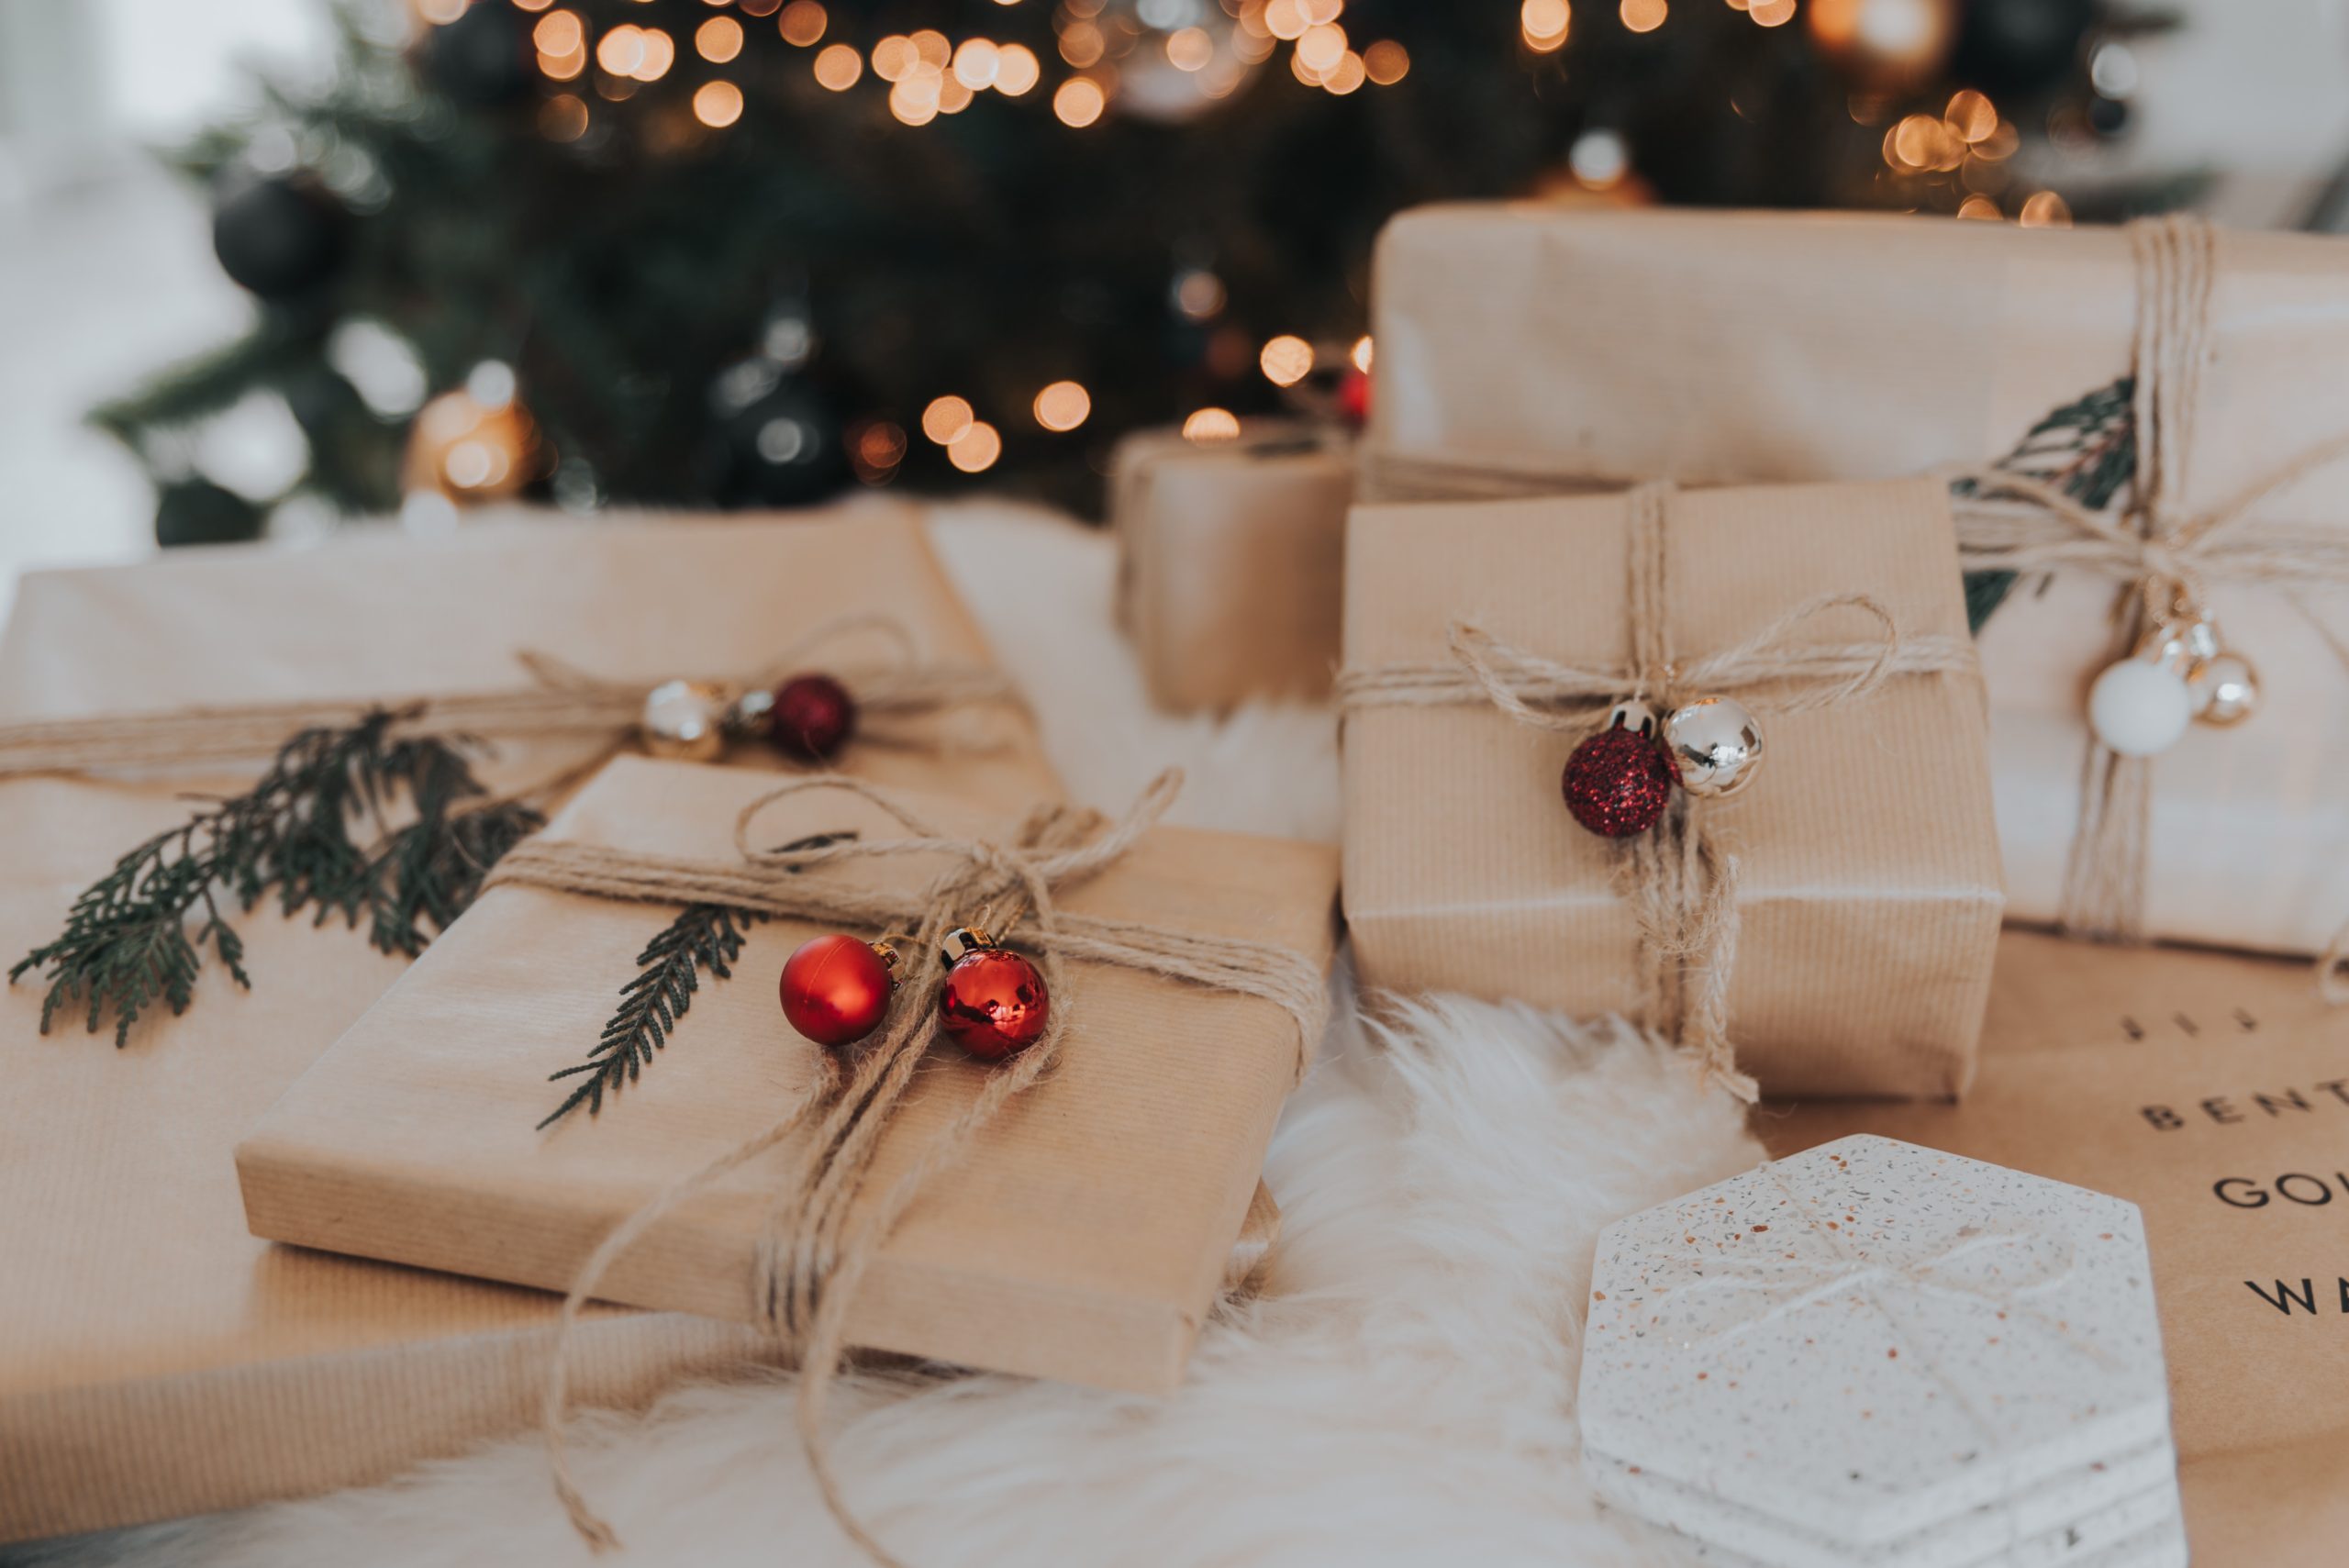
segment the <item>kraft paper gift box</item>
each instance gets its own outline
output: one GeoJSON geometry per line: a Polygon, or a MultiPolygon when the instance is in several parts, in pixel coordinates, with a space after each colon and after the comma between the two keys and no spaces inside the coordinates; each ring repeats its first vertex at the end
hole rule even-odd
{"type": "MultiPolygon", "coordinates": [[[[510,884],[493,887],[263,1117],[237,1153],[248,1217],[256,1233],[312,1247],[551,1288],[566,1288],[604,1235],[675,1181],[766,1128],[818,1068],[818,1048],[794,1032],[776,1010],[775,978],[793,948],[833,926],[779,918],[753,928],[729,983],[704,984],[657,1060],[600,1111],[536,1129],[563,1093],[547,1074],[583,1059],[646,942],[675,908],[510,884]]],[[[851,1344],[993,1370],[1154,1394],[1174,1388],[1241,1229],[1278,1108],[1301,1067],[1297,1023],[1276,1004],[1113,964],[1071,958],[1052,1006],[1070,1020],[1060,1060],[981,1130],[961,1160],[926,1180],[852,1296],[845,1326],[851,1344]]],[[[1060,910],[1273,945],[1324,969],[1334,943],[1335,853],[1324,845],[1156,827],[1123,856],[1055,898],[1060,910]]],[[[762,1216],[814,1131],[807,1126],[659,1221],[597,1287],[609,1299],[724,1318],[751,1317],[762,1216]]],[[[607,768],[547,830],[547,840],[739,866],[733,824],[763,783],[740,773],[622,758],[607,768]]],[[[852,1234],[992,1070],[940,1043],[886,1127],[848,1221],[852,1234]]],[[[869,801],[818,789],[775,803],[758,818],[761,840],[847,832],[886,841],[907,830],[869,801]]],[[[802,873],[915,896],[941,867],[933,856],[837,862],[802,873]]],[[[1008,840],[1016,821],[944,795],[907,795],[905,803],[951,833],[1008,840]]],[[[900,989],[893,1007],[929,1006],[933,999],[900,989]]]]}
{"type": "Polygon", "coordinates": [[[2002,940],[1976,1083],[1963,1105],[1874,1105],[1800,1101],[1763,1106],[1753,1120],[1757,1136],[1780,1157],[1857,1131],[1876,1132],[2107,1192],[2138,1204],[2143,1214],[2166,1352],[2188,1532],[2197,1563],[2332,1568],[2349,1534],[2349,1420],[2339,1394],[2349,1387],[2349,1018],[2316,997],[2298,962],[2229,955],[2092,947],[2011,930],[2002,940]]]}
{"type": "Polygon", "coordinates": [[[1338,657],[1343,534],[1353,484],[1351,442],[1342,435],[1296,420],[1249,421],[1237,439],[1198,444],[1167,429],[1139,432],[1121,440],[1113,460],[1112,523],[1119,541],[1119,617],[1136,650],[1153,702],[1174,711],[1225,708],[1252,698],[1319,699],[1327,695],[1338,657]]]}
{"type": "MultiPolygon", "coordinates": [[[[1932,1096],[1961,1092],[1969,1077],[2001,909],[1978,684],[1969,671],[1900,675],[1852,704],[1765,717],[1767,758],[1755,782],[1734,799],[1697,803],[1741,863],[1729,1032],[1742,1069],[1776,1092],[1932,1096]]],[[[1464,992],[1587,1015],[1637,1012],[1636,922],[1613,874],[1620,846],[1583,829],[1567,813],[1559,784],[1574,738],[1520,724],[1488,703],[1350,707],[1343,733],[1344,904],[1360,973],[1367,986],[1464,992]]],[[[1631,649],[1624,592],[1629,511],[1621,495],[1357,506],[1348,537],[1347,673],[1448,663],[1447,628],[1463,619],[1536,656],[1593,669],[1625,664],[1631,649]]],[[[1673,500],[1665,526],[1668,637],[1683,660],[1734,647],[1826,589],[1867,593],[1909,634],[1964,638],[1965,621],[1946,498],[1937,484],[1911,483],[1687,491],[1673,500]]],[[[1867,617],[1846,608],[1804,622],[1792,635],[1803,644],[1849,644],[1872,635],[1867,617]]]]}
{"type": "MultiPolygon", "coordinates": [[[[270,1105],[402,972],[359,932],[281,917],[267,905],[240,919],[251,991],[207,962],[186,1015],[142,1019],[122,1051],[67,1009],[49,1036],[38,1033],[42,986],[31,976],[1,994],[0,1251],[0,1540],[83,1530],[367,1483],[534,1420],[548,1298],[508,1287],[266,1245],[247,1233],[231,1151],[270,1105]]],[[[288,698],[360,699],[518,686],[517,648],[543,648],[598,674],[643,678],[754,669],[820,619],[863,608],[903,616],[936,659],[985,660],[986,650],[907,510],[884,506],[852,520],[603,525],[574,520],[486,527],[429,542],[395,536],[344,539],[305,552],[244,547],[182,553],[128,568],[33,573],[24,581],[0,657],[0,712],[22,719],[288,698]]],[[[250,784],[253,769],[106,780],[43,775],[0,780],[0,939],[11,958],[54,936],[74,895],[143,837],[186,820],[190,793],[231,794],[250,784]]],[[[589,1325],[583,1364],[592,1402],[639,1402],[678,1377],[733,1363],[757,1348],[753,1336],[683,1316],[609,1313],[589,1325]]],[[[1000,750],[949,756],[850,743],[841,765],[896,782],[926,779],[1008,806],[1055,788],[1028,723],[1012,716],[1000,750]]],[[[479,770],[497,788],[539,779],[577,755],[577,747],[507,742],[479,770]]]]}
{"type": "MultiPolygon", "coordinates": [[[[1573,210],[1530,204],[1431,206],[1395,219],[1377,250],[1375,315],[1378,380],[1364,464],[1373,492],[1576,486],[1668,476],[1693,484],[1879,479],[2001,461],[2031,440],[2040,473],[2095,453],[2044,453],[2064,436],[2031,437],[2043,419],[2131,373],[2136,286],[2129,237],[2116,228],[2047,230],[1884,215],[1573,210]]],[[[2154,763],[2145,929],[2156,937],[2287,952],[2321,951],[2349,914],[2349,799],[2335,784],[2349,770],[2349,673],[2327,639],[2349,637],[2349,593],[2311,584],[2281,589],[2218,583],[2209,599],[2218,624],[2257,667],[2266,689],[2258,715],[2230,731],[2197,727],[2154,763]]],[[[2210,346],[2176,509],[2191,516],[2229,502],[2349,427],[2349,241],[2301,234],[2221,233],[2210,305],[2210,346]]],[[[1992,706],[1992,768],[2012,917],[2053,920],[2076,824],[2087,685],[2110,657],[2116,584],[2093,573],[2060,572],[2021,583],[1983,627],[1979,644],[1992,706]]],[[[2334,462],[2266,499],[2251,514],[2259,525],[2349,528],[2349,462],[2334,462]]]]}

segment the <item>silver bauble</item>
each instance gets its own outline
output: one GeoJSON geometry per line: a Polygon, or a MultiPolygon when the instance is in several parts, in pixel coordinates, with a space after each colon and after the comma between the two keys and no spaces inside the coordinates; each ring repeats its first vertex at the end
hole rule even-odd
{"type": "Polygon", "coordinates": [[[1677,772],[1681,784],[1693,797],[1727,798],[1748,786],[1759,770],[1764,750],[1762,732],[1751,713],[1733,699],[1709,695],[1675,708],[1662,723],[1664,747],[1677,772]]]}
{"type": "Polygon", "coordinates": [[[2242,722],[2256,710],[2260,695],[2256,672],[2248,661],[2239,654],[2221,651],[2199,662],[2187,679],[2196,721],[2222,728],[2242,722]]]}
{"type": "Polygon", "coordinates": [[[725,722],[733,699],[731,692],[713,683],[679,679],[660,684],[646,695],[640,721],[640,734],[646,751],[656,758],[701,762],[715,760],[725,748],[725,722]]]}

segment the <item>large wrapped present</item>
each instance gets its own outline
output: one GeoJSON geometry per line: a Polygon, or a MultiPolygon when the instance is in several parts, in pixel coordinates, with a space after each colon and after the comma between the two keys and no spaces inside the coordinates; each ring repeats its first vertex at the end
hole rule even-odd
{"type": "MultiPolygon", "coordinates": [[[[527,1423],[534,1413],[550,1302],[529,1291],[268,1245],[247,1233],[231,1151],[254,1121],[405,968],[337,917],[321,929],[265,905],[246,915],[222,896],[252,984],[240,990],[208,950],[184,1017],[157,1005],[117,1049],[69,1003],[41,1035],[42,978],[29,973],[0,998],[10,1091],[0,1109],[0,1536],[3,1540],[83,1530],[360,1484],[527,1423]]],[[[851,520],[602,525],[569,520],[486,527],[430,542],[395,537],[347,539],[302,553],[240,548],[188,553],[130,568],[35,573],[23,584],[0,661],[0,710],[21,721],[117,713],[245,722],[260,701],[357,711],[373,699],[495,694],[529,684],[515,655],[532,649],[610,684],[752,671],[831,617],[883,615],[911,628],[924,660],[982,666],[987,652],[910,512],[886,507],[851,520]]],[[[136,843],[252,784],[267,748],[248,764],[222,755],[193,773],[153,754],[131,773],[0,780],[0,929],[13,958],[57,934],[76,895],[136,843]]],[[[892,780],[950,784],[976,801],[1024,802],[1054,786],[1024,713],[998,703],[965,746],[849,741],[835,765],[892,780]]],[[[731,1362],[755,1348],[751,1336],[681,1316],[609,1312],[584,1328],[579,1386],[592,1401],[637,1401],[680,1375],[731,1362]]],[[[487,733],[474,764],[485,787],[516,788],[593,758],[604,743],[586,734],[516,739],[487,733]]],[[[854,639],[821,655],[842,670],[890,652],[854,639]]]]}
{"type": "Polygon", "coordinates": [[[1137,651],[1152,701],[1174,711],[1221,708],[1258,697],[1320,698],[1327,695],[1340,653],[1339,618],[1345,515],[1353,490],[1351,443],[1343,435],[1298,421],[1252,421],[1233,439],[1200,443],[1166,429],[1139,432],[1121,440],[1113,461],[1111,520],[1119,543],[1119,615],[1137,651]]]}
{"type": "Polygon", "coordinates": [[[1777,1092],[1932,1096],[1960,1092],[1969,1077],[2001,909],[1981,711],[1943,487],[1916,482],[1357,507],[1349,536],[1343,748],[1345,909],[1365,984],[1516,998],[1579,1014],[1625,1013],[1713,1051],[1723,1022],[1742,1068],[1777,1092]],[[1724,695],[1751,707],[1767,759],[1734,795],[1691,801],[1633,744],[1631,784],[1655,783],[1653,827],[1594,819],[1576,768],[1590,748],[1621,744],[1626,729],[1604,730],[1610,701],[1640,695],[1714,714],[1724,695]]]}
{"type": "MultiPolygon", "coordinates": [[[[1065,852],[1107,856],[1080,869],[1000,813],[935,795],[900,794],[885,802],[822,785],[763,804],[743,839],[734,826],[768,785],[740,772],[624,759],[610,765],[538,840],[510,859],[520,879],[493,887],[272,1109],[238,1150],[247,1212],[257,1233],[306,1246],[526,1284],[568,1288],[613,1227],[731,1149],[761,1151],[665,1210],[593,1288],[629,1304],[767,1321],[788,1293],[769,1273],[776,1255],[870,1252],[841,1303],[847,1343],[947,1362],[1149,1393],[1172,1390],[1228,1267],[1279,1106],[1314,1046],[1298,1018],[1318,1009],[1334,938],[1335,854],[1326,847],[1181,828],[1075,824],[1065,852]],[[1004,917],[1025,863],[1052,886],[1052,919],[1034,911],[1006,942],[1066,960],[1041,1005],[1066,1026],[1047,1073],[992,1110],[948,1161],[940,1140],[1037,1050],[994,1062],[928,1036],[939,985],[903,938],[890,1033],[829,1056],[777,1014],[776,978],[799,943],[836,931],[919,933],[964,854],[977,873],[953,918],[1004,917]],[[565,1092],[548,1079],[596,1047],[648,944],[690,897],[739,901],[749,925],[724,982],[704,980],[660,1049],[595,1106],[545,1122],[565,1092]],[[871,852],[822,863],[747,862],[741,844],[852,845],[871,852]],[[776,1218],[807,1182],[844,1197],[829,1219],[776,1218]],[[816,1085],[827,1096],[812,1116],[780,1127],[816,1085]]],[[[833,1264],[819,1259],[814,1295],[832,1298],[833,1264]]]]}
{"type": "Polygon", "coordinates": [[[1993,526],[1976,561],[2022,566],[1980,634],[1991,704],[1993,774],[2012,915],[2024,920],[2292,952],[2321,951],[2349,916],[2349,802],[2328,784],[2349,769],[2348,546],[2348,384],[2332,368],[2349,350],[2349,243],[2308,236],[2223,233],[2189,224],[2056,231],[1888,216],[1576,210],[1525,204],[1428,208],[1396,219],[1378,250],[1375,319],[1379,383],[1364,467],[1374,494],[1479,494],[1669,477],[1697,484],[1880,478],[1997,463],[2102,517],[2117,539],[2035,505],[2020,557],[2010,530],[1993,526]],[[2089,746],[2089,682],[2137,641],[2135,599],[2180,588],[2255,668],[2265,693],[2254,715],[2228,729],[2197,725],[2149,762],[2116,771],[2089,746]],[[2131,538],[2152,531],[2170,553],[2145,558],[2131,538]]]}
{"type": "Polygon", "coordinates": [[[1754,1121],[1757,1134],[1780,1157],[1860,1131],[1875,1132],[2113,1194],[2142,1209],[2166,1353],[2187,1522],[2196,1562],[2318,1568],[2336,1562],[2349,1520],[2349,1424],[2337,1402],[2312,1394],[2349,1385],[2349,1283],[2339,1243],[2349,1159],[2349,1022],[2312,995],[2299,965],[2233,955],[2083,948],[2040,933],[2010,931],[2002,939],[1976,1083],[1963,1105],[1801,1103],[1768,1106],[1754,1121]]]}

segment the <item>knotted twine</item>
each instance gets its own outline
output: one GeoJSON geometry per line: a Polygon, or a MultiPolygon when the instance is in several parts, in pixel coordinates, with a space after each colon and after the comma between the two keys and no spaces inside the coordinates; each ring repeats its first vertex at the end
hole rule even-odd
{"type": "Polygon", "coordinates": [[[750,1279],[754,1318],[801,1368],[796,1427],[823,1500],[845,1532],[879,1564],[898,1563],[847,1507],[823,1436],[826,1399],[845,1351],[845,1315],[867,1270],[925,1182],[959,1161],[982,1128],[1054,1064],[1080,999],[1066,980],[1069,962],[1111,964],[1258,998],[1283,1008],[1296,1026],[1300,1078],[1327,1019],[1323,972],[1300,953],[1267,944],[1060,910],[1055,896],[1117,862],[1155,824],[1179,791],[1183,775],[1171,768],[1150,784],[1121,821],[1065,805],[1038,807],[1006,845],[945,833],[884,789],[838,774],[795,779],[749,802],[735,823],[736,863],[712,863],[570,841],[526,840],[502,860],[487,880],[600,896],[668,904],[715,903],[790,919],[888,932],[911,948],[884,1032],[846,1064],[821,1051],[817,1077],[761,1130],[663,1189],[604,1239],[573,1279],[556,1329],[541,1416],[556,1491],[578,1531],[598,1548],[618,1539],[587,1503],[567,1462],[563,1435],[569,1343],[581,1308],[613,1263],[677,1206],[813,1123],[806,1144],[789,1162],[763,1215],[750,1279]],[[1000,938],[1025,922],[1051,999],[1047,1029],[1033,1045],[989,1072],[979,1093],[861,1218],[852,1216],[892,1115],[903,1100],[935,1031],[944,937],[990,908],[1000,938]],[[847,792],[880,808],[906,830],[903,839],[757,848],[754,824],[775,803],[818,789],[847,792]],[[851,862],[929,856],[947,862],[925,887],[911,893],[863,886],[809,873],[851,862]]]}
{"type": "MultiPolygon", "coordinates": [[[[303,728],[355,724],[371,711],[388,710],[399,716],[395,732],[411,734],[429,727],[469,735],[518,739],[585,736],[603,740],[606,757],[625,746],[639,726],[647,695],[663,681],[619,681],[597,677],[547,652],[524,649],[515,654],[531,684],[507,691],[432,694],[359,701],[295,700],[216,705],[0,725],[0,775],[193,767],[267,757],[303,728]]],[[[941,748],[946,743],[912,721],[976,703],[1020,703],[1016,688],[1001,673],[982,666],[922,662],[911,630],[894,615],[866,613],[843,616],[815,628],[761,667],[729,684],[745,691],[767,688],[805,669],[817,651],[858,632],[878,632],[892,644],[888,659],[834,672],[859,706],[859,740],[883,745],[941,748]]]]}
{"type": "MultiPolygon", "coordinates": [[[[1808,600],[1733,647],[1681,664],[1671,651],[1666,543],[1674,485],[1650,482],[1629,492],[1626,616],[1631,647],[1629,665],[1598,667],[1564,664],[1525,652],[1467,623],[1453,622],[1448,630],[1451,662],[1379,666],[1341,673],[1337,693],[1344,708],[1490,704],[1519,723],[1579,740],[1603,727],[1615,702],[1636,697],[1664,714],[1701,695],[1734,695],[1760,719],[1862,701],[1897,675],[1965,672],[1976,667],[1968,639],[1939,635],[1907,637],[1879,601],[1861,593],[1831,593],[1808,600]],[[1876,620],[1880,636],[1870,643],[1824,644],[1795,640],[1796,628],[1816,617],[1846,607],[1876,620]]],[[[1727,1006],[1740,927],[1737,895],[1740,862],[1710,827],[1711,809],[1677,789],[1663,819],[1649,832],[1616,840],[1614,880],[1634,917],[1641,1021],[1692,1054],[1704,1078],[1750,1104],[1759,1095],[1753,1078],[1735,1069],[1727,1006]]]]}
{"type": "MultiPolygon", "coordinates": [[[[2349,432],[2318,443],[2221,505],[2196,515],[2182,509],[2204,370],[2211,357],[2211,295],[2217,248],[2216,232],[2205,219],[2173,215],[2128,227],[2137,277],[2132,353],[2135,470],[2125,507],[2093,511],[2045,481],[1996,468],[1959,470],[1954,502],[1962,561],[1969,571],[2090,570],[2121,584],[2110,657],[2129,659],[2151,625],[2205,616],[2211,584],[2279,587],[2349,671],[2349,644],[2315,617],[2296,591],[2306,586],[2349,587],[2349,534],[2339,528],[2254,524],[2250,514],[2270,496],[2349,453],[2349,432]]],[[[2091,736],[2080,777],[2078,824],[2068,858],[2057,919],[2074,934],[2129,942],[2144,939],[2153,759],[2120,757],[2091,736]]],[[[2334,1004],[2349,1002],[2349,927],[2344,927],[2319,960],[2320,989],[2334,1004]]]]}

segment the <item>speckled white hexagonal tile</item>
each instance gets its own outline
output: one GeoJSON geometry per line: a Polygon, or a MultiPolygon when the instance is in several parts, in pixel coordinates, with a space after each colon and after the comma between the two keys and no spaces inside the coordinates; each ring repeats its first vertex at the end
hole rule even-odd
{"type": "Polygon", "coordinates": [[[1886,1139],[1863,1135],[1823,1146],[1616,1222],[1599,1237],[1581,1381],[1581,1418],[1593,1485],[1616,1504],[1758,1562],[1931,1565],[2167,1563],[2176,1503],[2165,1378],[2141,1217],[2133,1205],[2076,1187],[1886,1139]]]}

